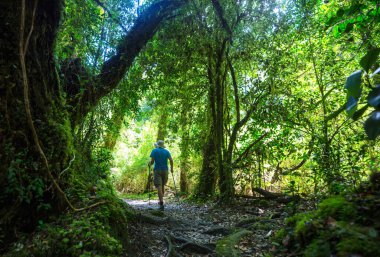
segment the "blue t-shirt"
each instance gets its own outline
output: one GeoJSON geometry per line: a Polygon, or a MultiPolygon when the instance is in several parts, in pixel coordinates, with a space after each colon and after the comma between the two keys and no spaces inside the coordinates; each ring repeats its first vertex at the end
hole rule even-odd
{"type": "Polygon", "coordinates": [[[154,158],[154,170],[159,170],[168,171],[168,159],[171,158],[170,152],[167,149],[163,148],[156,148],[154,149],[153,149],[150,155],[150,157],[154,158]]]}

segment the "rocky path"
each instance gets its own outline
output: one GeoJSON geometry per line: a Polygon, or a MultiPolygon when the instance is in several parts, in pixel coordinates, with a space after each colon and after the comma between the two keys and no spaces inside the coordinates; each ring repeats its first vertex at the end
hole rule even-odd
{"type": "Polygon", "coordinates": [[[268,256],[267,254],[275,250],[276,246],[270,240],[276,231],[282,227],[284,219],[288,214],[284,205],[259,199],[238,199],[234,204],[227,206],[221,206],[213,203],[205,204],[191,204],[170,199],[167,201],[164,212],[158,210],[157,201],[152,201],[149,206],[148,201],[124,199],[128,204],[133,207],[141,219],[131,227],[130,233],[131,237],[131,244],[136,248],[128,255],[135,256],[148,256],[153,257],[172,256],[268,256]]]}

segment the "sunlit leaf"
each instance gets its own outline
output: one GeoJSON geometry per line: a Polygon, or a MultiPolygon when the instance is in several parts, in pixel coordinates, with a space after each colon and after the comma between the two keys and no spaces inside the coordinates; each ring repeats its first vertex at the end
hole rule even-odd
{"type": "Polygon", "coordinates": [[[352,96],[349,96],[348,100],[347,98],[346,110],[347,114],[349,117],[353,117],[354,114],[357,108],[358,101],[352,96]]]}

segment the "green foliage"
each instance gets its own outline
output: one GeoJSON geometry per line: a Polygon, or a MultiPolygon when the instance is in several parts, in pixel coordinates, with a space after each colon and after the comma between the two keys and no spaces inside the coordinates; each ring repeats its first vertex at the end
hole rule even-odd
{"type": "Polygon", "coordinates": [[[316,231],[315,226],[315,222],[312,215],[305,215],[304,217],[300,216],[300,218],[297,222],[295,226],[294,232],[296,239],[305,244],[309,243],[311,238],[313,237],[316,231]]]}
{"type": "Polygon", "coordinates": [[[256,222],[250,226],[253,230],[261,230],[268,231],[272,229],[273,225],[270,223],[273,221],[269,220],[262,220],[257,222],[256,222]]]}
{"type": "MultiPolygon", "coordinates": [[[[149,192],[145,193],[120,193],[120,197],[123,198],[133,200],[148,200],[149,198],[149,192]]],[[[157,191],[151,191],[150,193],[151,199],[155,198],[156,197],[157,199],[157,191]]]]}
{"type": "Polygon", "coordinates": [[[354,236],[347,238],[342,239],[337,245],[337,256],[342,257],[347,256],[353,254],[358,254],[365,257],[379,256],[380,254],[379,244],[379,240],[374,240],[365,235],[356,235],[358,236],[354,236]]]}
{"type": "Polygon", "coordinates": [[[286,228],[281,228],[280,230],[276,231],[274,238],[273,236],[273,241],[279,244],[280,244],[287,234],[286,230],[284,229],[286,228]]]}
{"type": "Polygon", "coordinates": [[[126,208],[125,204],[115,199],[108,204],[100,206],[95,210],[84,212],[63,215],[57,221],[48,223],[40,222],[39,228],[31,239],[26,238],[14,244],[11,251],[4,256],[87,256],[120,256],[127,240],[127,225],[132,216],[126,208]]]}
{"type": "Polygon", "coordinates": [[[364,208],[370,211],[358,213],[358,208],[363,208],[363,206],[357,206],[360,199],[355,199],[356,195],[352,195],[352,200],[348,201],[342,196],[336,196],[328,198],[323,201],[318,205],[318,209],[312,212],[296,214],[285,221],[286,226],[282,230],[278,231],[274,239],[277,243],[282,244],[289,249],[300,251],[304,251],[304,256],[329,256],[333,254],[339,256],[348,256],[356,254],[363,256],[375,256],[379,255],[379,246],[378,225],[372,211],[374,200],[371,198],[363,204],[365,204],[364,208]]]}
{"type": "Polygon", "coordinates": [[[315,216],[310,212],[307,212],[303,213],[298,213],[293,216],[290,217],[285,220],[285,224],[291,226],[296,225],[299,220],[308,220],[313,218],[311,217],[315,216]]]}
{"type": "Polygon", "coordinates": [[[305,250],[304,255],[306,257],[327,257],[331,256],[331,252],[330,248],[329,243],[322,240],[313,240],[308,246],[305,250]]]}
{"type": "Polygon", "coordinates": [[[350,202],[347,201],[344,197],[340,196],[335,196],[337,197],[331,197],[326,199],[319,204],[317,214],[320,218],[325,219],[329,217],[340,220],[349,220],[355,217],[356,217],[356,208],[354,204],[350,202]]]}
{"type": "Polygon", "coordinates": [[[114,154],[115,158],[113,163],[118,170],[114,172],[114,181],[116,188],[119,192],[134,193],[141,193],[145,190],[145,186],[147,182],[148,172],[148,161],[150,161],[150,154],[154,147],[154,143],[156,140],[156,134],[151,123],[142,121],[140,127],[132,122],[131,123],[129,128],[124,128],[121,130],[122,136],[120,141],[116,146],[114,154]]]}
{"type": "MultiPolygon", "coordinates": [[[[379,105],[380,92],[377,87],[371,89],[367,96],[367,104],[359,110],[357,112],[357,107],[362,94],[363,89],[361,79],[363,71],[359,70],[350,75],[347,79],[346,85],[347,93],[347,104],[346,108],[348,116],[356,120],[362,116],[370,106],[374,107],[375,109],[370,116],[365,122],[364,127],[367,135],[370,139],[374,140],[380,133],[379,127],[380,123],[380,116],[378,111],[379,105]]],[[[380,51],[376,51],[374,54],[371,50],[363,57],[361,61],[361,65],[368,71],[372,66],[378,58],[380,51]],[[367,55],[371,55],[371,59],[367,60],[368,59],[367,55]]],[[[369,79],[368,74],[366,79],[369,79]]]]}
{"type": "Polygon", "coordinates": [[[235,231],[234,233],[224,238],[217,241],[216,250],[216,256],[221,257],[228,257],[226,256],[236,257],[240,256],[240,254],[239,250],[235,248],[235,245],[237,245],[241,239],[241,238],[250,234],[251,234],[251,232],[247,230],[243,229],[241,230],[235,231]]]}

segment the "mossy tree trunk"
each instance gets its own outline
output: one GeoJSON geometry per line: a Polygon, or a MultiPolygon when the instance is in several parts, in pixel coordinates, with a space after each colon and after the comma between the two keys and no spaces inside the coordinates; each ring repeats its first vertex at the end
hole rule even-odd
{"type": "Polygon", "coordinates": [[[217,180],[217,173],[216,160],[215,149],[216,149],[214,140],[213,135],[213,128],[211,127],[207,137],[204,145],[202,154],[203,158],[202,166],[199,174],[197,187],[196,190],[196,195],[201,198],[205,198],[211,196],[215,193],[216,184],[217,180]]]}
{"type": "Polygon", "coordinates": [[[60,86],[53,55],[54,45],[60,19],[62,1],[24,1],[26,2],[9,0],[1,2],[1,21],[0,30],[3,35],[0,40],[1,57],[0,62],[1,119],[1,123],[0,152],[1,172],[0,186],[1,190],[0,197],[0,224],[3,232],[8,234],[7,238],[11,241],[13,236],[14,228],[21,227],[27,231],[33,229],[38,219],[45,214],[45,209],[61,210],[65,204],[62,197],[54,187],[49,187],[52,183],[49,172],[55,177],[62,171],[73,149],[71,143],[71,127],[61,94],[60,86]]]}
{"type": "Polygon", "coordinates": [[[159,116],[158,124],[157,137],[157,141],[160,140],[166,141],[165,140],[166,136],[167,138],[168,130],[167,126],[168,124],[168,117],[167,113],[163,110],[161,110],[161,112],[159,116]]]}
{"type": "MultiPolygon", "coordinates": [[[[179,8],[186,1],[160,1],[152,4],[138,17],[129,33],[125,35],[117,49],[116,54],[104,63],[100,74],[95,75],[83,73],[88,83],[80,90],[66,91],[64,95],[64,89],[80,86],[80,77],[75,80],[65,79],[61,86],[58,76],[59,72],[54,60],[54,46],[63,8],[63,0],[19,0],[6,0],[0,2],[1,16],[0,31],[2,35],[0,39],[0,146],[0,189],[0,232],[5,234],[8,241],[12,241],[17,230],[29,231],[35,228],[37,221],[46,217],[48,211],[58,213],[70,205],[65,191],[69,186],[67,180],[58,176],[67,167],[69,159],[75,150],[72,142],[73,128],[81,122],[89,111],[97,104],[99,100],[114,89],[132,64],[135,58],[147,42],[154,34],[161,22],[174,10],[179,8]],[[74,106],[69,113],[66,106],[69,101],[74,106]],[[82,92],[80,95],[69,92],[82,92]]],[[[70,70],[67,70],[66,76],[70,77],[70,70]]]]}

